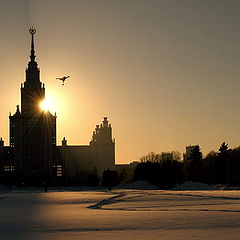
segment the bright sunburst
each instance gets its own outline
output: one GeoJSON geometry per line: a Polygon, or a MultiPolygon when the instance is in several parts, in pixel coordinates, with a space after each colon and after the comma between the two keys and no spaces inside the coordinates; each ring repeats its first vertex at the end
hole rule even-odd
{"type": "Polygon", "coordinates": [[[46,98],[45,97],[45,101],[44,99],[40,104],[40,108],[44,111],[46,112],[49,111],[52,113],[56,111],[55,110],[54,101],[52,99],[46,98]]]}

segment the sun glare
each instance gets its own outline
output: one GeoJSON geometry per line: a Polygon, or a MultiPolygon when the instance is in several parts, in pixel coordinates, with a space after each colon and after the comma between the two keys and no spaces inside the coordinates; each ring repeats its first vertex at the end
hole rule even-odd
{"type": "Polygon", "coordinates": [[[54,101],[51,99],[44,98],[46,99],[44,100],[40,103],[40,108],[45,112],[50,111],[52,113],[56,112],[55,111],[54,101]]]}

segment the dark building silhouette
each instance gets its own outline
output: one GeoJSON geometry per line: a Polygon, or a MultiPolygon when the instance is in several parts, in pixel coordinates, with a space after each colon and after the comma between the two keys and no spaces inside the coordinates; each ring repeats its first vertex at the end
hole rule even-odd
{"type": "Polygon", "coordinates": [[[53,155],[56,144],[56,116],[54,116],[49,112],[45,112],[40,108],[40,104],[45,98],[45,91],[44,84],[40,82],[40,71],[35,60],[34,37],[36,30],[32,28],[30,31],[32,37],[31,42],[31,49],[30,60],[28,64],[28,68],[26,70],[26,80],[21,86],[21,111],[18,104],[15,114],[13,116],[9,116],[10,124],[10,148],[13,154],[13,164],[15,168],[15,174],[17,181],[28,181],[28,179],[32,181],[46,181],[51,176],[54,163],[53,155]]]}
{"type": "Polygon", "coordinates": [[[73,177],[80,172],[89,172],[94,171],[99,177],[105,169],[113,169],[115,162],[115,144],[112,138],[112,129],[106,117],[101,125],[96,127],[90,145],[84,146],[68,146],[65,137],[62,142],[62,146],[56,146],[56,114],[52,115],[49,111],[45,111],[40,108],[40,104],[45,98],[45,89],[44,85],[40,80],[40,71],[35,60],[34,37],[36,30],[32,28],[29,31],[31,35],[31,45],[30,60],[26,72],[26,80],[21,86],[21,108],[17,105],[15,114],[9,116],[10,126],[10,147],[4,147],[4,142],[1,137],[0,144],[0,177],[3,182],[39,184],[50,182],[56,182],[59,178],[64,179],[73,177]]]}
{"type": "Polygon", "coordinates": [[[111,126],[108,122],[107,117],[105,117],[101,125],[96,125],[96,129],[93,133],[92,138],[89,145],[67,145],[67,140],[64,138],[62,141],[62,146],[57,146],[57,152],[61,157],[63,165],[63,169],[64,175],[66,179],[72,178],[77,175],[83,172],[94,173],[100,177],[105,169],[113,169],[115,165],[115,143],[112,137],[112,130],[111,126]]]}

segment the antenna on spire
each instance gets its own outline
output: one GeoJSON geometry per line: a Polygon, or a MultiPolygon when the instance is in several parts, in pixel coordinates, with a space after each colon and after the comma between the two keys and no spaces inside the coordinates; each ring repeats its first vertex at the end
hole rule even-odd
{"type": "Polygon", "coordinates": [[[34,34],[36,33],[36,29],[32,27],[29,29],[29,33],[30,33],[32,37],[31,42],[31,53],[30,57],[31,61],[34,61],[36,56],[35,57],[34,44],[34,34]]]}

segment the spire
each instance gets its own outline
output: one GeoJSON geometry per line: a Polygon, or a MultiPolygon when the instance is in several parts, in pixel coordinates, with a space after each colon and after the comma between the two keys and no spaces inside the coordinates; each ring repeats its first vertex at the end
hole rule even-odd
{"type": "Polygon", "coordinates": [[[41,83],[40,78],[40,70],[39,70],[37,62],[35,60],[34,37],[36,31],[33,27],[29,29],[29,33],[31,34],[31,44],[30,57],[30,61],[28,62],[28,66],[26,69],[26,78],[25,82],[21,85],[21,113],[19,109],[20,114],[34,114],[39,112],[40,111],[39,106],[39,102],[43,101],[45,97],[45,91],[44,84],[41,83]]]}
{"type": "Polygon", "coordinates": [[[32,27],[32,28],[29,29],[29,33],[30,33],[32,38],[31,39],[31,53],[30,58],[33,63],[35,60],[36,55],[35,57],[34,42],[34,34],[36,33],[36,29],[32,27]]]}
{"type": "Polygon", "coordinates": [[[35,61],[36,55],[35,57],[34,40],[34,36],[36,32],[36,29],[32,27],[32,28],[29,29],[29,33],[31,34],[31,44],[30,57],[30,61],[28,63],[28,68],[26,70],[26,82],[30,82],[38,84],[40,83],[39,75],[39,71],[37,62],[35,61]]]}

